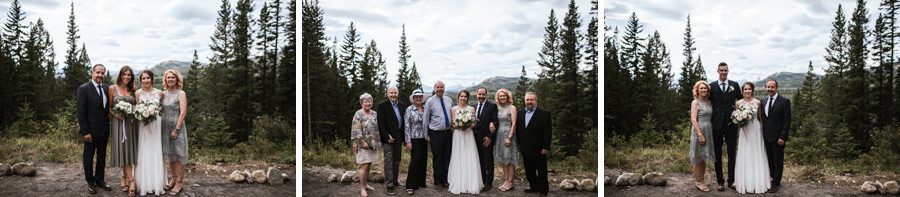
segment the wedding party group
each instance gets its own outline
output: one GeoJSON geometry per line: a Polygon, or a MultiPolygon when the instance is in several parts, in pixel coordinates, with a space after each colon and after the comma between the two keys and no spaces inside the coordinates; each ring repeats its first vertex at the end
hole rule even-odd
{"type": "Polygon", "coordinates": [[[705,182],[706,162],[711,161],[715,163],[716,180],[718,184],[717,191],[724,191],[726,186],[742,194],[749,193],[777,193],[780,187],[784,167],[784,152],[791,125],[791,112],[790,99],[778,94],[778,82],[772,78],[765,83],[767,95],[763,100],[754,98],[755,85],[750,81],[739,86],[738,83],[727,78],[729,70],[728,65],[723,62],[717,66],[718,80],[712,82],[698,81],[694,84],[692,94],[694,98],[691,104],[690,117],[691,123],[690,154],[696,189],[707,193],[710,189],[705,182]],[[727,145],[728,173],[726,180],[723,171],[722,144],[727,145]]]}
{"type": "Polygon", "coordinates": [[[120,184],[122,192],[128,192],[128,196],[134,196],[137,190],[141,196],[148,194],[163,195],[167,189],[171,195],[177,195],[182,190],[188,156],[187,130],[184,123],[187,108],[186,95],[183,89],[183,77],[178,71],[171,69],[164,72],[162,76],[163,91],[154,87],[154,73],[148,69],[136,74],[129,65],[121,68],[113,85],[103,84],[107,68],[101,64],[96,64],[91,69],[91,81],[81,85],[76,92],[77,107],[76,111],[80,133],[84,142],[83,160],[84,172],[90,194],[97,194],[97,187],[109,191],[113,189],[105,182],[106,151],[110,144],[110,167],[122,167],[123,173],[120,184]],[[168,163],[170,172],[165,170],[168,163]]]}
{"type": "Polygon", "coordinates": [[[547,161],[551,144],[552,118],[550,112],[538,107],[538,95],[532,92],[524,93],[524,109],[516,109],[512,93],[506,89],[499,89],[494,93],[495,103],[487,100],[488,89],[482,86],[476,90],[476,103],[469,106],[470,92],[464,89],[456,95],[457,105],[453,104],[452,98],[444,94],[444,82],[438,81],[434,85],[434,94],[426,99],[422,90],[413,90],[407,104],[398,98],[398,87],[392,86],[387,88],[386,99],[373,108],[373,96],[367,93],[359,96],[360,109],[353,115],[351,131],[352,150],[356,155],[356,163],[360,165],[358,169],[360,196],[368,196],[367,191],[375,190],[366,182],[372,163],[380,161],[383,153],[386,194],[395,195],[397,188],[403,186],[398,179],[402,148],[408,149],[411,155],[405,187],[407,195],[413,195],[415,190],[426,187],[427,150],[430,145],[432,156],[433,185],[438,191],[447,190],[454,194],[475,194],[492,189],[495,162],[503,171],[502,185],[497,188],[504,192],[514,189],[515,172],[521,155],[526,177],[531,187],[523,192],[548,194],[547,161]]]}

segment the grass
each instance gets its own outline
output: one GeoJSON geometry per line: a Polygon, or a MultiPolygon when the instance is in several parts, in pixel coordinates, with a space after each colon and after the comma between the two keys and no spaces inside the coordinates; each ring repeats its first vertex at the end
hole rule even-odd
{"type": "Polygon", "coordinates": [[[73,140],[68,140],[49,137],[32,137],[30,138],[12,138],[0,140],[0,154],[0,161],[14,163],[27,161],[61,163],[75,162],[80,161],[82,155],[83,149],[82,145],[77,143],[73,140]]]}

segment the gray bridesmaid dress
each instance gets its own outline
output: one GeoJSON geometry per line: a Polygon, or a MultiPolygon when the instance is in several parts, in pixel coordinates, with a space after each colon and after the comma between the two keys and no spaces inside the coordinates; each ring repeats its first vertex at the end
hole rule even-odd
{"type": "MultiPolygon", "coordinates": [[[[116,167],[122,167],[126,165],[133,165],[137,164],[138,136],[138,127],[139,122],[132,117],[127,117],[123,120],[120,120],[111,115],[110,136],[110,165],[116,167]]],[[[135,105],[135,97],[120,95],[118,89],[114,90],[113,106],[119,102],[126,102],[135,105]]]]}
{"type": "Polygon", "coordinates": [[[173,91],[170,90],[164,91],[164,96],[162,104],[161,126],[163,155],[164,159],[170,162],[176,161],[186,165],[189,158],[187,132],[186,124],[183,123],[176,139],[171,139],[170,132],[176,128],[176,124],[180,115],[180,102],[179,97],[181,93],[181,89],[173,91]]]}

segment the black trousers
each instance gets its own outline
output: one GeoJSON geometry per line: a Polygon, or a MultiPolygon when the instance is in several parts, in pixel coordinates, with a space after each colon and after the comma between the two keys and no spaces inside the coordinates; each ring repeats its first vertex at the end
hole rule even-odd
{"type": "Polygon", "coordinates": [[[715,164],[715,171],[717,179],[717,183],[722,184],[726,182],[723,171],[722,149],[722,145],[725,144],[727,149],[728,169],[728,176],[727,183],[733,183],[735,179],[736,149],[737,151],[737,132],[733,125],[730,126],[726,126],[717,131],[714,130],[713,134],[714,140],[714,150],[716,159],[715,164]]]}
{"type": "Polygon", "coordinates": [[[109,136],[101,136],[103,137],[92,136],[92,142],[84,142],[83,157],[83,166],[85,178],[89,185],[94,185],[105,184],[104,178],[106,159],[106,152],[109,136]],[[97,158],[96,160],[96,164],[94,164],[94,159],[95,153],[97,158]]]}
{"type": "Polygon", "coordinates": [[[784,164],[784,152],[785,146],[777,144],[778,141],[772,142],[764,141],[770,172],[770,177],[772,178],[771,182],[772,186],[780,186],[781,181],[783,172],[784,164]]]}
{"type": "Polygon", "coordinates": [[[528,181],[531,189],[538,191],[540,193],[546,194],[549,190],[549,186],[547,172],[547,157],[542,155],[532,156],[527,156],[523,155],[524,166],[526,178],[528,181]]]}
{"type": "Polygon", "coordinates": [[[429,129],[429,135],[431,140],[432,154],[434,185],[442,185],[449,184],[447,179],[452,148],[452,130],[447,130],[437,131],[429,129]]]}
{"type": "Polygon", "coordinates": [[[408,175],[406,181],[406,189],[417,189],[426,187],[427,159],[427,150],[428,148],[426,139],[411,139],[412,148],[410,152],[411,157],[409,166],[408,171],[408,175]]]}
{"type": "Polygon", "coordinates": [[[495,142],[493,141],[486,147],[483,145],[484,139],[487,135],[482,135],[490,132],[483,131],[475,135],[475,141],[477,145],[477,150],[479,157],[479,161],[481,170],[481,174],[483,181],[484,186],[491,187],[493,182],[494,174],[494,167],[495,167],[493,154],[494,146],[495,142]]]}

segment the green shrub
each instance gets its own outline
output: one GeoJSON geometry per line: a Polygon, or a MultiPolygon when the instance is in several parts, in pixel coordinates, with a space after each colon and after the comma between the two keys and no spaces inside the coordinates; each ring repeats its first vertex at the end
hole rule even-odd
{"type": "Polygon", "coordinates": [[[190,134],[189,138],[192,148],[196,147],[199,148],[215,148],[232,147],[235,145],[235,141],[232,137],[232,133],[228,132],[229,128],[223,116],[217,114],[209,115],[199,113],[194,115],[189,114],[185,123],[191,127],[188,127],[190,134]]]}
{"type": "Polygon", "coordinates": [[[19,137],[24,137],[41,136],[47,133],[46,124],[42,121],[35,120],[35,116],[34,111],[30,106],[30,104],[26,102],[18,108],[17,119],[5,130],[4,135],[10,137],[14,138],[19,137]]]}
{"type": "Polygon", "coordinates": [[[662,132],[660,132],[658,127],[658,123],[650,114],[646,114],[644,118],[642,119],[639,132],[635,135],[631,142],[640,147],[650,147],[658,144],[662,144],[664,140],[662,132]]]}

